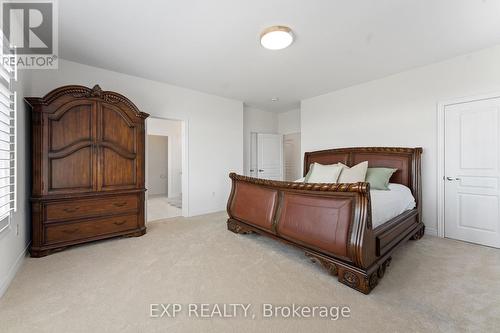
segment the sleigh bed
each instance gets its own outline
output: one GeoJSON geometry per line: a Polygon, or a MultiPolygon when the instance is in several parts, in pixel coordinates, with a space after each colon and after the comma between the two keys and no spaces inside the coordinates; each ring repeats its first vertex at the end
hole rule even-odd
{"type": "Polygon", "coordinates": [[[304,153],[304,177],[312,163],[331,164],[340,162],[348,166],[352,166],[367,160],[370,167],[384,167],[397,169],[390,179],[391,183],[400,184],[409,188],[415,200],[415,208],[407,210],[376,227],[372,227],[372,215],[369,183],[364,182],[347,184],[336,183],[326,184],[275,181],[246,177],[231,173],[232,188],[227,207],[228,217],[227,226],[230,231],[244,234],[253,232],[280,240],[300,248],[315,262],[319,262],[333,275],[338,276],[339,281],[367,295],[378,284],[391,260],[392,253],[402,244],[408,240],[421,238],[424,233],[424,226],[421,220],[421,184],[420,165],[422,148],[371,148],[347,148],[326,150],[304,153]]]}

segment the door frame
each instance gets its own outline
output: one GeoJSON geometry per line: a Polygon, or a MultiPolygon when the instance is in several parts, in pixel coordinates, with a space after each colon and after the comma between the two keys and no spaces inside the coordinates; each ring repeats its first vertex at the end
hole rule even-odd
{"type": "Polygon", "coordinates": [[[444,182],[445,173],[445,110],[447,106],[472,102],[491,99],[500,98],[500,91],[496,91],[488,93],[472,96],[456,98],[442,101],[437,103],[437,181],[437,236],[441,238],[445,238],[445,209],[444,205],[445,199],[445,180],[444,182]]]}
{"type": "Polygon", "coordinates": [[[282,136],[283,145],[282,152],[283,176],[283,180],[285,180],[285,137],[288,135],[298,135],[299,141],[299,145],[298,146],[299,150],[298,169],[298,177],[292,180],[287,180],[290,181],[294,181],[298,179],[302,178],[302,170],[301,155],[300,150],[301,152],[301,132],[292,132],[290,133],[282,134],[282,136]]]}
{"type": "MultiPolygon", "coordinates": [[[[181,122],[181,129],[182,169],[181,185],[182,193],[182,211],[181,216],[186,217],[190,217],[189,208],[189,156],[188,152],[189,144],[188,146],[189,138],[189,124],[188,120],[184,119],[180,119],[168,117],[155,116],[151,115],[148,119],[157,119],[164,120],[177,121],[181,122]]],[[[145,168],[146,172],[145,176],[145,180],[146,189],[148,186],[148,155],[147,157],[149,144],[147,126],[147,120],[145,123],[145,135],[146,139],[145,150],[145,168]]],[[[145,198],[145,202],[146,222],[147,220],[147,203],[148,197],[146,192],[145,198]]]]}

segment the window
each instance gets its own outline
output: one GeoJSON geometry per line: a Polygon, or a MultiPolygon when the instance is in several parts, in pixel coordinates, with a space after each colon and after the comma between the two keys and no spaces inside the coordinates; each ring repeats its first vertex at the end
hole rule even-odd
{"type": "MultiPolygon", "coordinates": [[[[0,232],[4,230],[9,226],[11,213],[16,210],[16,111],[16,96],[13,90],[13,83],[16,71],[6,59],[12,58],[13,54],[5,38],[2,39],[0,46],[2,58],[0,65],[0,232]]],[[[1,37],[4,33],[0,33],[1,37]]]]}

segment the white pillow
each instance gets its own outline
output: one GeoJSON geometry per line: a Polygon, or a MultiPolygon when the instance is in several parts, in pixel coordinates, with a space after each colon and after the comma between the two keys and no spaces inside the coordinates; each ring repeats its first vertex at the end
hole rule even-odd
{"type": "Polygon", "coordinates": [[[364,182],[365,180],[368,167],[368,161],[364,161],[350,168],[342,163],[338,163],[339,166],[342,166],[342,170],[338,179],[338,183],[349,183],[364,182]]]}
{"type": "Polygon", "coordinates": [[[336,183],[339,176],[342,170],[342,166],[337,164],[327,165],[323,165],[318,163],[314,163],[311,167],[310,173],[305,181],[308,183],[336,183]]]}
{"type": "Polygon", "coordinates": [[[305,177],[303,177],[294,181],[295,182],[300,183],[304,183],[305,181],[305,177]]]}

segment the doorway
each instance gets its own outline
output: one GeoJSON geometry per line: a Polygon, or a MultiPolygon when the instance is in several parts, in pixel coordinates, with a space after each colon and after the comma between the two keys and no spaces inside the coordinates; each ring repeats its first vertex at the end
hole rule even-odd
{"type": "Polygon", "coordinates": [[[162,220],[183,215],[183,157],[184,127],[182,121],[157,118],[150,117],[147,121],[147,152],[146,156],[147,164],[147,170],[146,174],[147,182],[147,222],[162,220]]]}
{"type": "Polygon", "coordinates": [[[439,222],[441,236],[493,247],[500,248],[500,136],[500,94],[494,97],[464,100],[454,103],[442,105],[440,115],[442,123],[440,137],[442,137],[442,163],[440,167],[442,171],[441,181],[443,196],[439,206],[442,213],[442,218],[439,222]]]}

